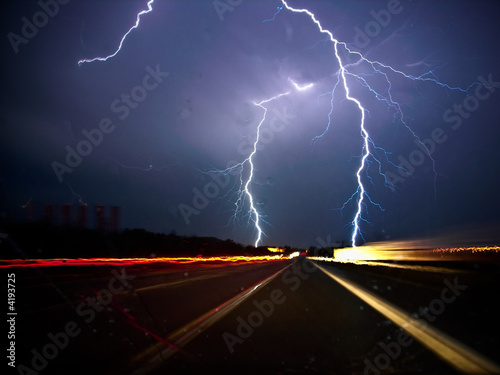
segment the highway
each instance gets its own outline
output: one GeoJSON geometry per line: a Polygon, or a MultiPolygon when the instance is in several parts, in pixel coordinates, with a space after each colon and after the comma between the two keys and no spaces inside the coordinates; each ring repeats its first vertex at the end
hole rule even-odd
{"type": "Polygon", "coordinates": [[[500,373],[497,356],[500,351],[497,298],[499,294],[498,264],[442,262],[422,263],[379,263],[375,265],[333,262],[300,257],[289,260],[250,263],[212,264],[97,266],[22,268],[7,270],[16,274],[16,369],[7,368],[13,373],[30,374],[147,374],[208,373],[279,374],[311,373],[324,374],[415,374],[500,373]]]}

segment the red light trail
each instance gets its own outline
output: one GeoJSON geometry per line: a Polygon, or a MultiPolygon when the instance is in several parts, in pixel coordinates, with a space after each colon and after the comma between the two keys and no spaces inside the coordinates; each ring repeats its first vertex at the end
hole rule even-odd
{"type": "Polygon", "coordinates": [[[176,264],[193,264],[197,263],[201,264],[206,263],[210,264],[222,262],[225,263],[252,263],[285,260],[290,258],[280,255],[274,255],[272,256],[237,256],[197,257],[169,257],[147,258],[103,258],[71,259],[62,258],[54,259],[30,259],[24,260],[20,259],[4,260],[0,260],[0,268],[16,268],[39,267],[74,266],[105,265],[121,266],[128,265],[153,264],[159,263],[176,264]]]}

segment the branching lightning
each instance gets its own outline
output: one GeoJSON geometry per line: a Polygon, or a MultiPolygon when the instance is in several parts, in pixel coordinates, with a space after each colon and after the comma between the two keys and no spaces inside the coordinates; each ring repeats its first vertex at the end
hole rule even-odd
{"type": "MultiPolygon", "coordinates": [[[[258,212],[255,206],[254,199],[250,191],[249,186],[253,179],[254,175],[254,169],[253,158],[257,151],[257,147],[260,139],[260,129],[266,118],[268,108],[263,105],[278,98],[290,94],[287,92],[278,95],[269,99],[264,100],[258,103],[252,103],[255,105],[263,109],[264,111],[260,122],[257,127],[256,135],[256,139],[253,145],[253,149],[250,155],[244,162],[248,162],[250,171],[249,175],[245,183],[242,191],[248,199],[250,207],[250,212],[254,219],[255,226],[257,230],[257,238],[255,242],[255,247],[257,247],[262,238],[263,232],[260,226],[261,216],[258,212]]],[[[238,210],[238,206],[241,202],[241,194],[237,202],[237,212],[238,210]]],[[[243,180],[241,180],[241,181],[243,185],[243,180]]]]}
{"type": "MultiPolygon", "coordinates": [[[[254,105],[262,109],[263,113],[257,126],[256,131],[256,138],[253,144],[252,151],[247,158],[241,162],[223,170],[212,170],[207,173],[222,173],[227,174],[239,169],[239,178],[240,182],[236,200],[234,213],[232,218],[235,222],[238,216],[243,212],[245,203],[247,200],[249,208],[247,212],[249,219],[254,223],[257,234],[254,246],[257,247],[262,240],[262,236],[266,236],[261,225],[264,219],[257,209],[255,199],[252,194],[251,189],[251,184],[254,183],[254,173],[255,169],[254,162],[254,158],[257,152],[260,139],[260,133],[262,126],[266,120],[266,116],[268,111],[267,104],[284,96],[290,95],[292,91],[287,91],[270,98],[257,102],[253,102],[254,105]],[[244,178],[244,173],[248,170],[248,176],[244,178]]],[[[313,83],[301,86],[289,78],[290,83],[292,84],[296,91],[304,91],[312,87],[313,83]]]]}
{"type": "MultiPolygon", "coordinates": [[[[330,95],[330,109],[327,126],[322,134],[313,138],[313,144],[319,141],[330,129],[334,107],[334,97],[340,86],[345,91],[345,100],[352,102],[357,108],[360,114],[359,127],[362,140],[362,149],[359,167],[355,174],[357,185],[356,190],[344,204],[341,210],[352,201],[356,201],[356,211],[351,223],[352,229],[351,242],[353,247],[364,238],[360,227],[361,222],[369,222],[363,215],[364,209],[367,205],[366,201],[382,210],[384,209],[369,197],[363,182],[363,174],[367,174],[370,163],[374,162],[379,165],[378,172],[384,179],[386,185],[394,189],[394,187],[382,171],[379,153],[383,155],[385,161],[409,174],[404,168],[397,166],[388,159],[390,154],[376,144],[370,136],[365,122],[368,111],[363,105],[360,99],[351,94],[352,83],[357,83],[369,91],[379,101],[383,102],[394,111],[394,118],[399,120],[426,152],[432,163],[434,174],[434,186],[436,190],[436,180],[437,174],[434,161],[427,147],[418,136],[410,127],[405,118],[400,104],[393,99],[391,92],[392,85],[389,75],[396,75],[410,80],[435,84],[444,89],[468,94],[470,89],[481,83],[475,82],[466,88],[454,87],[439,81],[435,73],[441,66],[427,72],[419,76],[410,75],[378,61],[371,61],[358,52],[351,50],[346,43],[336,39],[330,31],[324,28],[314,14],[306,9],[297,9],[290,6],[286,0],[282,0],[282,4],[272,18],[263,22],[274,21],[283,9],[296,13],[304,13],[315,23],[321,33],[327,35],[328,40],[332,43],[336,62],[339,66],[332,91],[322,95],[330,95]],[[376,90],[369,84],[369,78],[375,76],[381,76],[388,86],[382,90],[376,90]],[[349,68],[361,65],[365,66],[370,69],[372,73],[353,73],[349,68]],[[358,61],[348,64],[343,61],[340,50],[358,61]]],[[[370,175],[366,177],[371,181],[370,175]]]]}
{"type": "MultiPolygon", "coordinates": [[[[438,66],[418,76],[405,73],[379,61],[366,58],[362,53],[350,49],[347,43],[337,40],[329,30],[325,29],[313,13],[307,9],[299,9],[291,7],[286,0],[281,0],[282,5],[277,10],[272,18],[262,22],[274,22],[283,10],[307,15],[317,27],[320,33],[326,35],[325,43],[332,43],[335,63],[338,67],[331,90],[317,97],[329,96],[330,110],[327,117],[328,121],[322,133],[311,140],[314,147],[330,130],[334,116],[334,100],[337,96],[341,97],[340,102],[345,101],[351,102],[357,109],[360,115],[358,126],[362,143],[359,166],[355,173],[356,189],[340,208],[341,211],[350,204],[355,203],[355,215],[350,223],[352,227],[351,242],[353,247],[364,240],[361,226],[362,222],[368,223],[366,213],[370,204],[383,211],[382,207],[371,199],[365,186],[364,180],[373,181],[369,173],[370,165],[378,166],[377,172],[385,182],[386,186],[392,189],[396,188],[382,171],[382,160],[410,176],[411,172],[389,160],[391,154],[376,144],[370,135],[365,120],[370,117],[370,113],[353,89],[361,88],[392,110],[394,121],[399,121],[426,153],[431,162],[434,175],[434,188],[435,192],[437,174],[435,162],[427,146],[411,128],[403,112],[402,106],[393,98],[391,77],[397,77],[416,82],[433,84],[447,91],[457,91],[468,95],[471,89],[479,84],[488,88],[484,83],[474,82],[465,88],[455,87],[440,81],[435,72],[444,66],[438,66]],[[381,89],[374,89],[373,78],[382,79],[385,86],[381,89]],[[356,73],[355,67],[362,67],[363,73],[356,73]],[[349,56],[349,62],[343,60],[344,55],[349,56]]],[[[267,104],[293,92],[288,91],[253,104],[264,111],[256,129],[256,137],[250,155],[241,162],[223,170],[212,170],[205,173],[219,173],[228,174],[236,171],[239,175],[239,184],[233,217],[234,221],[248,206],[246,216],[255,226],[257,234],[254,245],[257,247],[265,234],[262,228],[263,217],[259,212],[251,190],[255,175],[254,159],[258,149],[262,126],[266,120],[268,109],[267,104]]],[[[141,16],[152,11],[153,0],[148,0],[146,9],[137,14],[136,23],[123,36],[116,51],[111,55],[80,60],[77,65],[97,61],[105,61],[117,55],[128,35],[139,26],[141,16]]],[[[295,92],[301,92],[312,87],[313,83],[301,86],[289,78],[295,92]]],[[[143,171],[162,170],[165,166],[156,169],[151,163],[148,168],[130,167],[120,164],[123,168],[138,169],[143,171]]]]}
{"type": "Polygon", "coordinates": [[[248,214],[249,220],[253,221],[257,232],[257,234],[254,246],[257,247],[262,238],[265,234],[261,227],[261,222],[263,219],[257,210],[255,201],[250,189],[250,184],[252,183],[254,176],[254,167],[253,158],[257,152],[257,148],[259,143],[261,126],[266,121],[267,108],[263,105],[277,99],[290,93],[289,91],[288,91],[257,103],[256,101],[253,104],[263,109],[264,111],[260,121],[256,129],[256,138],[253,144],[252,151],[248,157],[241,162],[223,170],[213,170],[208,173],[222,173],[226,174],[239,169],[239,178],[240,182],[235,203],[235,208],[233,218],[236,221],[238,215],[242,212],[245,201],[248,200],[249,207],[248,214]],[[244,173],[248,169],[248,176],[245,180],[244,173]]]}
{"type": "Polygon", "coordinates": [[[96,61],[106,61],[111,58],[118,54],[118,53],[121,49],[124,42],[127,37],[132,31],[138,27],[140,22],[141,16],[150,12],[153,10],[152,5],[154,1],[155,0],[149,0],[147,4],[147,9],[142,11],[137,14],[136,21],[135,25],[130,28],[124,35],[121,40],[117,49],[114,53],[105,57],[97,57],[90,59],[83,59],[77,62],[79,66],[83,64],[84,63],[88,63],[96,61]]]}
{"type": "MultiPolygon", "coordinates": [[[[352,53],[345,44],[340,42],[334,38],[331,32],[323,28],[312,12],[305,9],[296,9],[289,6],[285,0],[282,0],[283,6],[290,11],[298,13],[306,13],[318,27],[321,33],[327,34],[334,47],[335,56],[339,67],[339,71],[337,76],[337,80],[331,93],[331,109],[328,116],[329,121],[326,129],[321,136],[314,138],[317,140],[326,134],[330,126],[331,116],[333,112],[333,97],[339,84],[342,84],[345,94],[347,100],[352,102],[356,105],[360,112],[361,117],[359,126],[363,142],[361,162],[356,174],[357,183],[358,187],[356,191],[350,199],[357,195],[357,208],[353,221],[352,219],[353,230],[351,238],[352,245],[355,247],[357,236],[362,234],[359,227],[361,219],[363,221],[362,212],[366,192],[363,184],[361,175],[365,169],[367,161],[371,154],[370,147],[373,143],[365,126],[366,110],[358,99],[350,95],[350,91],[346,76],[351,75],[344,64],[339,54],[339,46],[343,46],[347,50],[352,53]]],[[[274,17],[284,8],[282,6],[274,17]]]]}

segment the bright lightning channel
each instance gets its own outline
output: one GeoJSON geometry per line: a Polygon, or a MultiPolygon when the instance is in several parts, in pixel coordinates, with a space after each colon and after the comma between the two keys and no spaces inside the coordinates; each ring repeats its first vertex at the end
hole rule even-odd
{"type": "MultiPolygon", "coordinates": [[[[336,60],[339,66],[336,82],[331,92],[327,93],[331,95],[331,107],[328,117],[328,123],[323,133],[313,139],[313,143],[322,138],[329,131],[333,112],[333,97],[340,83],[345,91],[345,98],[355,104],[360,113],[359,128],[363,142],[361,160],[359,167],[356,172],[357,189],[341,208],[342,209],[351,201],[356,199],[356,212],[351,223],[353,229],[351,237],[352,246],[355,247],[359,237],[363,239],[360,223],[363,221],[368,222],[363,216],[363,208],[366,207],[365,198],[370,203],[383,210],[381,206],[370,199],[363,183],[362,173],[367,173],[370,160],[374,161],[379,165],[378,172],[384,179],[386,186],[395,187],[388,179],[381,170],[381,163],[377,156],[378,152],[382,153],[387,162],[409,174],[404,168],[397,166],[389,160],[389,153],[377,146],[371,138],[365,125],[365,120],[368,110],[362,105],[361,101],[352,96],[347,78],[348,75],[372,93],[378,101],[384,102],[395,111],[394,118],[398,117],[400,121],[427,153],[432,163],[434,174],[434,188],[436,188],[436,180],[437,174],[434,161],[427,147],[410,127],[406,121],[400,104],[393,99],[391,92],[392,85],[388,73],[395,74],[414,81],[427,82],[435,84],[447,90],[458,91],[467,94],[472,87],[481,83],[475,82],[466,88],[453,87],[438,80],[434,71],[442,67],[436,68],[419,76],[410,75],[377,61],[368,60],[360,52],[352,51],[347,44],[336,39],[330,31],[324,28],[313,13],[306,9],[297,9],[289,6],[286,0],[282,0],[282,5],[278,9],[273,18],[264,22],[274,21],[283,8],[295,13],[306,13],[316,25],[321,33],[326,34],[333,45],[336,60]],[[366,77],[381,75],[388,86],[382,94],[370,86],[366,77]],[[353,73],[347,68],[366,63],[373,70],[371,74],[359,74],[353,73]],[[339,47],[343,47],[346,52],[352,56],[357,56],[358,62],[345,65],[339,53],[339,47]]],[[[294,84],[295,88],[300,88],[294,84]]]]}
{"type": "MultiPolygon", "coordinates": [[[[360,129],[363,140],[363,152],[360,166],[356,174],[358,186],[357,192],[358,196],[357,201],[357,208],[355,216],[352,222],[354,228],[352,233],[351,240],[353,248],[356,244],[356,238],[360,232],[359,224],[362,218],[361,215],[364,203],[364,199],[366,192],[362,180],[361,174],[365,168],[367,159],[370,155],[370,138],[368,132],[365,127],[365,115],[366,109],[364,108],[359,100],[351,96],[346,77],[347,72],[345,67],[339,54],[339,44],[343,44],[334,38],[331,32],[323,28],[319,21],[316,18],[313,13],[305,9],[296,9],[289,6],[285,0],[282,0],[283,5],[290,11],[300,13],[306,13],[314,22],[318,27],[321,33],[324,33],[328,35],[330,40],[334,45],[335,56],[340,68],[340,72],[339,77],[345,91],[346,99],[354,103],[358,108],[361,114],[360,125],[360,129]]],[[[334,89],[332,92],[332,96],[335,91],[334,89]]]]}
{"type": "Polygon", "coordinates": [[[304,91],[312,87],[313,85],[313,83],[308,84],[303,86],[301,86],[295,82],[290,78],[288,78],[289,80],[295,88],[296,90],[300,91],[304,91]]]}
{"type": "MultiPolygon", "coordinates": [[[[248,213],[249,219],[253,221],[257,233],[254,245],[256,248],[262,240],[262,236],[265,235],[260,223],[265,220],[258,211],[250,187],[254,179],[254,157],[257,152],[260,139],[260,134],[261,128],[265,121],[268,109],[265,105],[284,96],[291,94],[290,90],[258,102],[253,102],[254,105],[262,109],[263,113],[259,123],[256,129],[256,138],[253,144],[252,151],[248,157],[241,162],[223,170],[213,170],[206,173],[221,173],[226,174],[239,169],[240,185],[235,203],[235,209],[232,217],[235,222],[238,215],[242,212],[245,201],[248,201],[249,207],[248,213]],[[242,176],[247,168],[249,170],[247,179],[242,176]]],[[[289,77],[289,80],[297,91],[303,91],[313,87],[313,83],[302,86],[300,86],[289,77]]]]}
{"type": "Polygon", "coordinates": [[[254,169],[253,158],[257,151],[257,147],[260,139],[260,129],[266,118],[268,108],[263,105],[269,102],[289,94],[291,92],[286,92],[273,97],[269,99],[264,100],[258,103],[252,103],[255,105],[263,109],[264,110],[263,115],[260,122],[257,127],[256,135],[256,139],[253,145],[253,149],[250,155],[245,161],[249,164],[250,168],[250,172],[246,182],[245,181],[243,192],[247,196],[250,206],[250,211],[254,218],[254,222],[257,232],[257,236],[254,247],[257,247],[262,238],[263,231],[260,226],[261,217],[256,208],[254,203],[254,199],[249,189],[249,186],[253,179],[254,173],[254,169]]]}
{"type": "Polygon", "coordinates": [[[119,51],[120,51],[125,40],[130,33],[139,26],[141,16],[150,12],[153,10],[152,5],[154,2],[154,0],[149,0],[147,4],[147,9],[142,11],[137,14],[136,21],[135,25],[130,28],[124,35],[121,40],[117,49],[114,53],[105,57],[97,57],[90,59],[83,59],[77,62],[80,67],[84,63],[88,63],[96,61],[106,61],[111,58],[117,55],[119,51]]]}

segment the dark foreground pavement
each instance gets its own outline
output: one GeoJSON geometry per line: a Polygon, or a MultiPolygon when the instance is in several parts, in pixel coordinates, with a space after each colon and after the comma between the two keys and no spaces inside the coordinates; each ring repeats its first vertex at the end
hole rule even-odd
{"type": "MultiPolygon", "coordinates": [[[[466,362],[463,367],[460,361],[491,364],[500,351],[497,298],[499,294],[498,266],[484,264],[459,266],[443,263],[434,267],[374,266],[311,261],[301,257],[295,260],[239,265],[186,266],[80,267],[5,270],[16,274],[16,334],[15,345],[17,370],[5,365],[9,373],[34,374],[170,374],[183,373],[292,374],[296,373],[367,374],[451,374],[463,371],[472,373],[466,362]],[[418,330],[407,334],[392,315],[396,311],[409,319],[410,315],[418,330]]],[[[485,373],[494,372],[490,366],[485,373]]]]}

